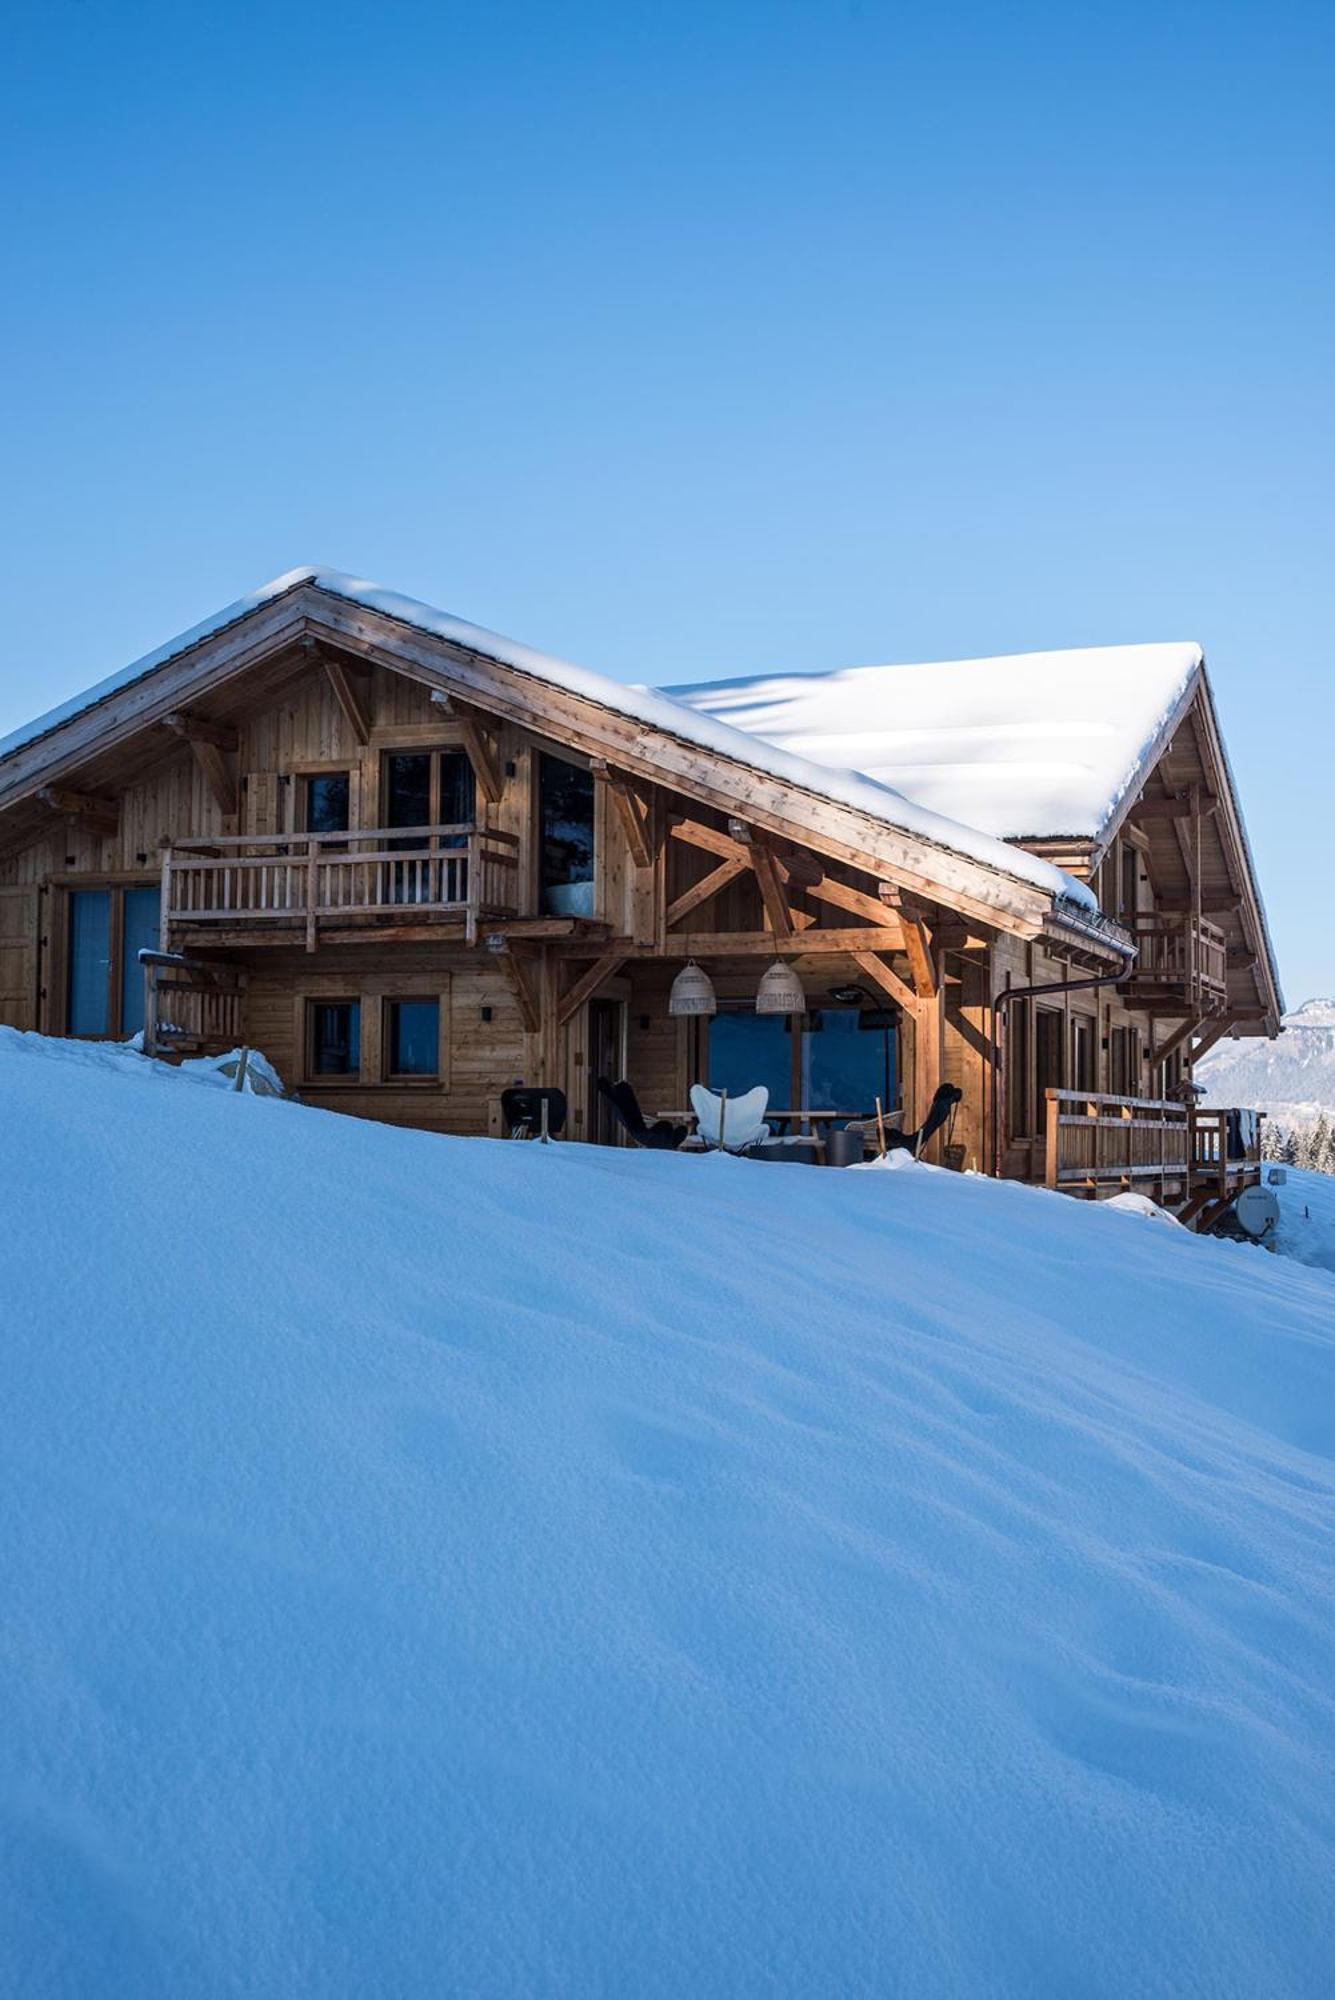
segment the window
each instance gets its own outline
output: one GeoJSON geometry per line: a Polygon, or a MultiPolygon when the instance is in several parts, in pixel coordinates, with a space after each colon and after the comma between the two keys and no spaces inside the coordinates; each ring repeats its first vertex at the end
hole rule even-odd
{"type": "Polygon", "coordinates": [[[1120,1026],[1111,1029],[1109,1059],[1109,1087],[1113,1094],[1124,1096],[1138,1096],[1141,1089],[1139,1033],[1134,1027],[1120,1026]]]}
{"type": "Polygon", "coordinates": [[[141,948],[156,949],[159,942],[160,891],[155,884],[142,886],[106,886],[71,889],[67,893],[68,918],[66,936],[65,1033],[80,1037],[130,1037],[144,1027],[144,975],[137,956],[141,948]]]}
{"type": "Polygon", "coordinates": [[[1071,1022],[1071,1084],[1073,1088],[1091,1092],[1096,1089],[1095,1038],[1096,1024],[1092,1016],[1074,1015],[1071,1022]]]}
{"type": "Polygon", "coordinates": [[[1036,1094],[1034,1131],[1041,1134],[1046,1130],[1047,1100],[1048,1089],[1061,1089],[1064,1084],[1063,1048],[1064,1034],[1064,1017],[1060,1011],[1038,1005],[1035,1010],[1035,1086],[1036,1094]]]}
{"type": "Polygon", "coordinates": [[[592,916],[594,912],[594,780],[590,771],[543,753],[539,760],[539,905],[542,915],[592,916]]]}
{"type": "Polygon", "coordinates": [[[360,1066],[360,1006],[356,1000],[307,1002],[307,1073],[312,1077],[357,1077],[360,1066]]]}
{"type": "Polygon", "coordinates": [[[350,773],[346,771],[309,773],[303,780],[304,809],[302,830],[312,834],[328,834],[346,832],[350,825],[350,773]]]}
{"type": "Polygon", "coordinates": [[[1004,1011],[1005,1032],[1004,1053],[1007,1128],[1012,1139],[1030,1135],[1032,1107],[1030,1076],[1031,1001],[1017,1000],[1004,1011]]]}
{"type": "Polygon", "coordinates": [[[892,1008],[836,1008],[811,1012],[802,1020],[801,1039],[802,1080],[801,1109],[839,1110],[865,1114],[873,1113],[877,1098],[886,1112],[898,1103],[897,1059],[898,1017],[892,1008]]]}
{"type": "Polygon", "coordinates": [[[758,1015],[753,1005],[745,1009],[721,1010],[710,1022],[708,1043],[709,1087],[737,1098],[761,1083],[768,1088],[770,1107],[792,1109],[792,1055],[786,1017],[778,1015],[758,1015]]]}
{"type": "Polygon", "coordinates": [[[709,1025],[708,1078],[710,1087],[736,1096],[764,1083],[772,1110],[836,1110],[859,1114],[872,1114],[877,1097],[887,1111],[897,1104],[897,1016],[893,1009],[829,1008],[791,1018],[757,1014],[750,1004],[744,1008],[720,1010],[709,1025]]]}
{"type": "Polygon", "coordinates": [[[409,1078],[436,1078],[440,1072],[440,1006],[437,998],[386,1001],[384,1040],[386,1077],[394,1079],[409,1078]]]}
{"type": "Polygon", "coordinates": [[[471,826],[475,817],[475,789],[473,768],[465,752],[457,748],[426,751],[397,751],[386,754],[383,773],[383,823],[386,827],[471,826]]]}
{"type": "MultiPolygon", "coordinates": [[[[388,752],[383,765],[382,816],[385,827],[471,826],[475,818],[475,792],[473,767],[462,749],[388,752]]],[[[395,902],[452,902],[462,891],[462,864],[418,860],[394,865],[392,897],[395,902]]],[[[386,843],[391,850],[422,853],[457,850],[467,845],[465,832],[428,838],[420,832],[386,843]]]]}
{"type": "Polygon", "coordinates": [[[1139,859],[1136,848],[1129,841],[1122,841],[1120,852],[1120,889],[1119,902],[1122,921],[1134,931],[1139,903],[1139,859]]]}

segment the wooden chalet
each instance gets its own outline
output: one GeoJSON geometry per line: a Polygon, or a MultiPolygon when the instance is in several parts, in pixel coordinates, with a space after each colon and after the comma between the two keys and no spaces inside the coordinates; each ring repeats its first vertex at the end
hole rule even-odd
{"type": "MultiPolygon", "coordinates": [[[[0,743],[0,1023],[59,1035],[127,1037],[168,1058],[242,1043],[262,1049],[301,1098],[327,1108],[458,1134],[499,1134],[501,1090],[519,1080],[564,1088],[573,1140],[616,1142],[595,1080],[627,1077],[649,1115],[683,1109],[694,1080],[740,1090],[765,1081],[772,1105],[794,1114],[867,1110],[876,1097],[915,1127],[943,1078],[963,1089],[958,1121],[928,1155],[1093,1196],[1136,1187],[1205,1223],[1258,1171],[1259,1147],[1222,1113],[1195,1111],[1181,1092],[1195,1058],[1224,1033],[1276,1034],[1282,1005],[1249,852],[1200,657],[1191,649],[1117,649],[1124,654],[1193,652],[1166,702],[1131,673],[1094,676],[1097,698],[1159,707],[1095,738],[1127,770],[1105,782],[1106,811],[1062,810],[1063,824],[1003,825],[991,803],[1008,790],[1004,769],[971,795],[968,729],[945,757],[922,754],[932,730],[913,718],[927,670],[881,668],[859,697],[858,674],[658,692],[626,687],[355,580],[296,571],[0,743]],[[777,958],[801,979],[806,1013],[758,1014],[756,986],[777,958]],[[673,980],[694,959],[717,995],[712,1017],[673,1014],[673,980]],[[835,696],[848,710],[831,734],[788,710],[835,696]],[[918,752],[894,755],[895,715],[918,752]]],[[[986,662],[998,722],[973,731],[974,774],[1006,731],[1008,661],[986,662]]],[[[1078,709],[1082,654],[1048,676],[1078,709]]],[[[1033,798],[1031,758],[1010,784],[1021,820],[1033,798]]]]}

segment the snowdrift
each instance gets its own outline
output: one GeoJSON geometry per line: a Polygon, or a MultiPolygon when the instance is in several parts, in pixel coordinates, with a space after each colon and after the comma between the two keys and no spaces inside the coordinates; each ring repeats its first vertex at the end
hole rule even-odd
{"type": "Polygon", "coordinates": [[[1131,1215],[923,1169],[835,1174],[722,1160],[434,1139],[230,1092],[131,1055],[0,1032],[3,1585],[0,1990],[25,1995],[855,1995],[1317,1995],[1329,1992],[1335,1847],[1332,1523],[1335,1283],[1323,1273],[1131,1215]]]}

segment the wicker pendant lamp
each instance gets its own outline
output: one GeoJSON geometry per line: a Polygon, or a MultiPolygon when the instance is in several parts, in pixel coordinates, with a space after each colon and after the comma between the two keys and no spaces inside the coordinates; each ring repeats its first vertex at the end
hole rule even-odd
{"type": "Polygon", "coordinates": [[[674,979],[670,992],[668,1010],[670,1017],[684,1017],[713,1016],[718,1009],[715,991],[707,973],[692,960],[687,963],[674,979]]]}
{"type": "Polygon", "coordinates": [[[778,958],[759,982],[756,998],[756,1013],[768,1015],[792,1015],[805,1013],[807,1004],[804,991],[796,972],[778,958]]]}

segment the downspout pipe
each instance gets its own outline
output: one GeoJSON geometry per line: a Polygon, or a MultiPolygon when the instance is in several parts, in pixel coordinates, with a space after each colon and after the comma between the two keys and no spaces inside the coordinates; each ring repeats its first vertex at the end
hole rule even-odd
{"type": "Polygon", "coordinates": [[[1139,955],[1134,945],[1116,945],[1122,958],[1118,969],[1103,974],[1021,987],[1008,988],[993,996],[991,1003],[991,1035],[993,1064],[992,1143],[992,1177],[1000,1177],[1001,1159],[1001,1110],[1005,1085],[1005,1045],[1001,1015],[1016,1000],[1068,994],[1077,991],[1092,990],[1120,983],[1128,977],[1139,955]]]}

